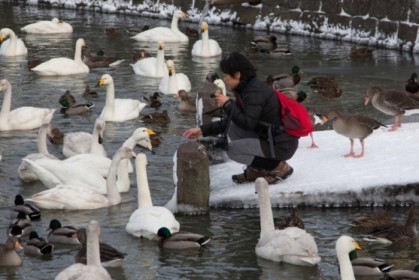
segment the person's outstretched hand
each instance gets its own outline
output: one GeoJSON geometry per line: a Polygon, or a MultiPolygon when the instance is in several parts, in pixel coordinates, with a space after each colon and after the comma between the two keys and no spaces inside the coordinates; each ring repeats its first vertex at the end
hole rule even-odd
{"type": "Polygon", "coordinates": [[[200,137],[201,135],[202,137],[202,132],[200,128],[191,128],[187,130],[183,133],[183,136],[188,138],[191,139],[195,139],[200,137]]]}

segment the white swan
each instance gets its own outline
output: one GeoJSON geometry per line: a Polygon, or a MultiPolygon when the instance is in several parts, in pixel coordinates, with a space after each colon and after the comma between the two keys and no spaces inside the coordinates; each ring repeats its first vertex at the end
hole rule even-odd
{"type": "Polygon", "coordinates": [[[66,58],[65,57],[53,58],[47,61],[42,63],[31,69],[32,72],[33,70],[36,74],[44,76],[59,76],[64,75],[85,74],[89,73],[89,67],[83,63],[81,54],[83,45],[85,47],[85,43],[84,39],[80,38],[76,42],[74,59],[66,58]]]}
{"type": "Polygon", "coordinates": [[[28,51],[23,41],[17,37],[13,31],[14,30],[12,30],[8,28],[2,28],[0,31],[0,56],[16,56],[27,55],[28,51]],[[4,39],[8,38],[8,40],[4,39]]]}
{"type": "Polygon", "coordinates": [[[100,229],[99,225],[97,221],[91,221],[87,228],[87,247],[86,251],[87,257],[86,265],[79,263],[74,264],[68,267],[62,271],[56,276],[55,280],[83,279],[108,280],[112,279],[106,269],[101,266],[99,240],[100,229]]]}
{"type": "MultiPolygon", "coordinates": [[[[90,168],[95,170],[104,177],[106,177],[110,167],[111,163],[111,159],[95,154],[80,154],[73,156],[66,159],[63,161],[70,162],[77,162],[90,168]]],[[[154,135],[156,134],[153,130],[143,127],[136,129],[129,138],[126,139],[122,145],[131,149],[135,149],[136,144],[152,151],[152,146],[150,138],[150,135],[154,135]]],[[[128,164],[128,172],[131,173],[133,172],[133,168],[131,162],[127,159],[123,159],[120,164],[120,166],[125,166],[123,165],[128,164]]],[[[120,185],[119,188],[122,192],[127,192],[130,186],[129,183],[125,186],[120,185]]]]}
{"type": "Polygon", "coordinates": [[[38,34],[47,34],[68,33],[72,33],[73,29],[71,25],[70,24],[58,19],[59,18],[53,18],[52,20],[48,21],[40,21],[30,24],[27,25],[21,28],[20,30],[27,33],[38,34]]]}
{"type": "Polygon", "coordinates": [[[168,74],[168,70],[166,66],[164,55],[164,42],[159,41],[157,45],[158,46],[157,57],[148,57],[138,60],[134,64],[130,64],[136,74],[149,77],[163,77],[168,74]]]}
{"type": "Polygon", "coordinates": [[[284,262],[296,265],[309,266],[313,266],[320,262],[320,259],[316,243],[313,237],[304,230],[297,227],[288,227],[282,230],[278,230],[274,228],[274,224],[269,193],[269,186],[267,182],[264,178],[258,178],[256,181],[255,186],[259,201],[261,230],[259,240],[256,246],[256,255],[263,258],[277,262],[284,262]]]}
{"type": "Polygon", "coordinates": [[[138,41],[155,42],[159,41],[168,42],[188,42],[189,38],[179,30],[178,26],[178,22],[180,18],[185,18],[186,14],[179,10],[174,12],[171,24],[171,28],[165,27],[157,27],[141,32],[130,38],[138,41]]]}
{"type": "Polygon", "coordinates": [[[350,252],[357,249],[361,249],[359,245],[352,237],[343,235],[338,238],[336,242],[336,251],[340,270],[341,280],[355,280],[354,272],[349,255],[350,252]]]}
{"type": "Polygon", "coordinates": [[[115,90],[113,78],[108,74],[103,74],[97,85],[101,86],[106,85],[106,100],[105,105],[101,112],[100,117],[106,121],[121,122],[133,119],[138,118],[141,111],[147,104],[134,99],[115,99],[115,90]]]}
{"type": "Polygon", "coordinates": [[[79,210],[97,209],[111,206],[119,204],[121,201],[120,193],[117,187],[117,170],[120,163],[121,159],[131,158],[135,158],[135,153],[130,149],[126,147],[121,147],[115,154],[113,157],[111,166],[109,170],[106,182],[107,196],[98,191],[78,185],[59,185],[51,189],[46,190],[36,194],[32,195],[32,197],[25,200],[34,204],[38,207],[44,209],[56,209],[79,210]]]}
{"type": "Polygon", "coordinates": [[[0,82],[0,91],[5,93],[0,113],[0,131],[19,130],[30,130],[38,128],[46,121],[51,120],[54,113],[55,109],[42,108],[25,106],[17,108],[11,111],[12,92],[12,88],[10,82],[3,78],[0,82]]]}
{"type": "Polygon", "coordinates": [[[180,225],[170,210],[162,206],[153,206],[148,183],[146,166],[147,164],[147,159],[145,154],[139,153],[136,158],[136,172],[138,196],[138,209],[132,213],[126,226],[126,231],[131,234],[138,237],[144,237],[150,239],[157,239],[157,232],[162,227],[166,227],[172,232],[178,232],[180,225]]]}
{"type": "Polygon", "coordinates": [[[189,79],[185,74],[181,73],[176,73],[174,64],[173,60],[168,60],[167,63],[168,75],[164,76],[160,82],[159,87],[159,91],[166,95],[173,94],[177,94],[179,90],[183,89],[187,92],[191,92],[191,83],[189,79]]]}
{"type": "Polygon", "coordinates": [[[95,154],[106,157],[107,155],[106,151],[102,145],[103,141],[105,126],[105,121],[100,117],[96,119],[94,127],[92,134],[85,132],[78,132],[66,133],[63,140],[63,145],[62,152],[65,157],[71,157],[78,154],[95,154]]]}
{"type": "Polygon", "coordinates": [[[201,27],[201,29],[202,39],[195,42],[192,49],[191,54],[192,52],[192,56],[205,57],[210,57],[219,56],[222,54],[222,50],[219,45],[218,42],[212,39],[209,39],[208,29],[208,25],[206,22],[202,22],[201,27]]]}
{"type": "MultiPolygon", "coordinates": [[[[47,147],[47,134],[50,125],[48,121],[42,125],[39,130],[37,141],[37,146],[38,152],[29,154],[23,158],[29,159],[35,161],[42,158],[46,157],[52,159],[58,159],[54,155],[50,154],[47,147]]],[[[38,180],[36,174],[31,170],[30,165],[26,162],[22,160],[18,168],[18,175],[21,180],[25,182],[32,182],[38,180]]]]}

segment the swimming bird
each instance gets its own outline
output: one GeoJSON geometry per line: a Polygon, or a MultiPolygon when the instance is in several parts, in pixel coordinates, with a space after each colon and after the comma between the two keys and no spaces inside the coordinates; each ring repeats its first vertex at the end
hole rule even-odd
{"type": "Polygon", "coordinates": [[[20,243],[16,237],[9,235],[8,234],[6,242],[4,244],[0,244],[0,266],[19,266],[22,264],[22,260],[20,256],[17,254],[16,250],[18,250],[22,249],[22,247],[20,243]]]}
{"type": "Polygon", "coordinates": [[[90,52],[88,47],[83,47],[82,50],[82,55],[83,63],[87,65],[90,69],[95,68],[101,68],[114,67],[118,65],[124,61],[123,59],[120,59],[114,56],[110,56],[106,55],[104,51],[100,50],[95,54],[94,55],[90,52]]]}
{"type": "Polygon", "coordinates": [[[299,83],[301,79],[301,74],[304,74],[303,73],[300,69],[300,67],[296,65],[292,67],[291,72],[292,73],[279,74],[274,76],[270,75],[267,78],[267,82],[272,84],[272,86],[276,89],[288,88],[293,87],[299,83]]]}
{"type": "Polygon", "coordinates": [[[166,65],[164,48],[165,46],[164,42],[160,41],[157,44],[157,57],[147,57],[137,60],[134,64],[130,64],[134,70],[135,74],[148,77],[155,77],[153,78],[163,77],[168,74],[168,69],[166,65]]]}
{"type": "Polygon", "coordinates": [[[407,218],[405,224],[394,223],[390,223],[385,225],[375,227],[370,230],[364,240],[384,244],[390,244],[394,243],[399,244],[404,244],[411,243],[415,242],[417,236],[416,223],[416,219],[418,215],[415,204],[412,204],[409,209],[407,218]]]}
{"type": "Polygon", "coordinates": [[[365,145],[364,142],[365,138],[372,134],[374,130],[375,130],[382,126],[386,127],[385,125],[369,117],[361,115],[342,116],[338,111],[332,110],[325,117],[323,124],[329,120],[331,120],[333,124],[333,128],[337,133],[342,135],[350,139],[350,149],[349,153],[344,155],[344,157],[350,157],[359,158],[364,156],[365,145]],[[361,151],[358,155],[354,153],[354,139],[359,139],[361,146],[361,151]]]}
{"type": "Polygon", "coordinates": [[[0,82],[0,92],[4,92],[4,96],[1,108],[0,115],[0,131],[21,130],[28,130],[35,129],[41,127],[43,123],[48,122],[52,119],[55,109],[53,109],[25,106],[19,107],[11,111],[12,95],[12,87],[9,81],[3,78],[0,82]]]}
{"type": "Polygon", "coordinates": [[[95,91],[90,90],[90,86],[88,85],[86,85],[84,92],[83,91],[82,97],[87,98],[98,98],[99,96],[99,94],[95,91]]]}
{"type": "Polygon", "coordinates": [[[356,252],[358,251],[354,250],[349,253],[350,258],[354,273],[355,276],[378,275],[384,275],[385,273],[390,271],[393,266],[392,264],[387,263],[383,260],[375,258],[369,257],[358,257],[356,252]]]}
{"type": "Polygon", "coordinates": [[[272,213],[271,204],[269,196],[269,186],[267,181],[263,178],[256,179],[255,188],[258,195],[260,214],[260,222],[261,228],[259,241],[256,246],[256,255],[265,259],[277,262],[283,262],[296,265],[309,266],[313,266],[320,262],[321,259],[319,255],[316,243],[313,237],[304,230],[297,227],[288,227],[282,230],[275,229],[272,213]]]}
{"type": "Polygon", "coordinates": [[[27,215],[23,212],[19,212],[17,216],[9,223],[9,233],[12,228],[12,227],[17,226],[21,229],[21,236],[28,236],[29,234],[32,230],[32,224],[31,220],[28,215],[27,215]]]}
{"type": "Polygon", "coordinates": [[[83,62],[82,57],[82,47],[86,46],[84,39],[80,38],[76,41],[74,59],[63,57],[53,58],[47,61],[42,63],[35,67],[30,70],[33,71],[37,74],[43,76],[60,76],[65,75],[86,74],[90,71],[88,66],[83,62]]]}
{"type": "Polygon", "coordinates": [[[210,57],[219,56],[222,54],[222,50],[219,45],[217,41],[209,38],[208,24],[204,21],[201,25],[201,35],[202,39],[195,42],[192,48],[192,56],[203,57],[210,57]]]}
{"type": "Polygon", "coordinates": [[[134,64],[139,60],[143,59],[144,58],[151,57],[151,55],[148,51],[144,49],[139,49],[141,50],[136,51],[133,56],[132,60],[132,64],[134,64]]]}
{"type": "Polygon", "coordinates": [[[331,76],[316,76],[311,79],[307,84],[311,89],[312,87],[313,91],[318,93],[329,99],[337,98],[341,96],[343,92],[343,91],[339,83],[337,82],[335,77],[331,76]]]}
{"type": "Polygon", "coordinates": [[[137,41],[152,42],[162,41],[167,43],[170,42],[183,42],[187,43],[189,40],[188,36],[181,32],[178,27],[178,22],[180,18],[186,18],[186,14],[179,10],[174,12],[170,28],[166,27],[157,27],[146,30],[141,32],[134,36],[129,38],[137,41]]]}
{"type": "Polygon", "coordinates": [[[22,39],[18,38],[12,29],[8,28],[3,28],[1,29],[0,30],[0,56],[6,56],[10,57],[15,56],[20,56],[27,55],[28,51],[22,39]]]}
{"type": "Polygon", "coordinates": [[[384,91],[382,88],[375,86],[368,88],[365,93],[365,106],[371,101],[372,105],[378,110],[388,115],[395,116],[393,125],[388,131],[396,131],[401,125],[403,115],[408,115],[415,114],[419,113],[419,102],[414,99],[410,97],[402,91],[398,90],[388,90],[384,91]]]}
{"type": "Polygon", "coordinates": [[[354,271],[349,255],[352,251],[356,250],[360,250],[361,248],[357,242],[350,236],[342,235],[337,239],[336,244],[336,252],[339,264],[339,268],[341,280],[355,280],[354,271]]]}
{"type": "Polygon", "coordinates": [[[76,100],[69,90],[65,90],[67,91],[59,98],[59,103],[61,106],[60,112],[63,114],[70,115],[75,115],[86,114],[91,112],[94,106],[94,104],[90,102],[84,103],[76,103],[76,100]]]}
{"type": "Polygon", "coordinates": [[[19,213],[23,213],[23,214],[28,216],[32,221],[40,220],[41,218],[41,214],[39,209],[35,206],[34,205],[24,201],[23,196],[20,194],[16,194],[14,202],[15,206],[13,209],[14,212],[19,213]]]}
{"type": "Polygon", "coordinates": [[[106,121],[121,122],[131,120],[139,117],[139,114],[141,111],[147,104],[134,99],[125,99],[115,98],[115,89],[114,82],[112,76],[108,74],[103,74],[98,82],[98,86],[106,86],[106,100],[105,105],[101,112],[100,117],[106,121]]]}
{"type": "MultiPolygon", "coordinates": [[[[114,267],[121,266],[126,254],[123,253],[106,243],[102,242],[101,243],[99,239],[99,246],[100,262],[103,267],[114,267]]],[[[75,263],[87,264],[87,239],[86,228],[80,228],[77,232],[78,238],[81,244],[81,246],[78,251],[75,258],[75,263]]]]}
{"type": "Polygon", "coordinates": [[[22,31],[26,33],[33,34],[52,34],[67,33],[71,33],[73,32],[73,28],[69,23],[65,22],[64,21],[57,18],[54,18],[49,21],[44,20],[33,23],[26,25],[20,29],[22,31]]]}
{"type": "Polygon", "coordinates": [[[196,111],[196,97],[192,97],[184,90],[179,90],[176,96],[177,99],[180,99],[180,102],[178,106],[179,111],[184,112],[188,112],[195,113],[196,111]]]}
{"type": "Polygon", "coordinates": [[[185,27],[184,34],[190,37],[197,37],[199,36],[199,32],[196,29],[188,27],[185,27]]]}
{"type": "Polygon", "coordinates": [[[161,101],[160,100],[160,96],[159,92],[154,92],[153,94],[148,97],[144,97],[142,98],[148,102],[148,106],[152,108],[159,109],[162,105],[161,101]]]}
{"type": "Polygon", "coordinates": [[[120,29],[115,27],[108,27],[104,29],[105,34],[110,37],[120,37],[121,35],[120,29]]]}
{"type": "Polygon", "coordinates": [[[303,221],[299,216],[296,210],[294,208],[290,214],[291,215],[286,217],[282,225],[279,226],[278,229],[284,229],[288,227],[297,227],[301,229],[305,229],[305,226],[303,221]]]}
{"type": "Polygon", "coordinates": [[[163,110],[162,112],[153,112],[149,114],[144,114],[140,115],[140,120],[145,123],[150,124],[166,124],[171,122],[169,121],[171,121],[167,110],[163,110]]]}
{"type": "Polygon", "coordinates": [[[49,130],[47,133],[47,137],[48,141],[52,144],[54,144],[58,145],[63,144],[64,135],[58,128],[54,127],[50,128],[52,127],[50,125],[49,130]]]}
{"type": "Polygon", "coordinates": [[[251,42],[252,45],[256,46],[257,49],[261,50],[265,50],[269,52],[277,47],[277,37],[273,35],[268,35],[270,36],[255,36],[251,42]]]}
{"type": "Polygon", "coordinates": [[[419,278],[419,265],[416,265],[412,270],[404,269],[400,269],[388,272],[386,275],[388,280],[418,280],[419,278]]]}
{"type": "Polygon", "coordinates": [[[406,91],[412,94],[415,94],[419,92],[419,85],[417,75],[415,72],[411,74],[410,78],[406,81],[405,88],[406,91]]]}
{"type": "Polygon", "coordinates": [[[100,257],[99,241],[100,227],[97,221],[90,221],[90,222],[87,228],[87,235],[86,254],[87,256],[86,261],[86,265],[79,263],[74,264],[68,267],[62,271],[56,276],[56,280],[83,279],[108,280],[112,279],[111,277],[105,268],[102,267],[100,257]]]}
{"type": "Polygon", "coordinates": [[[36,231],[31,231],[29,235],[29,239],[25,246],[24,247],[24,252],[25,254],[42,256],[45,255],[51,255],[53,254],[54,246],[53,244],[47,242],[44,238],[40,238],[36,231]]]}
{"type": "Polygon", "coordinates": [[[160,248],[171,249],[178,249],[183,250],[181,249],[199,248],[205,245],[210,241],[210,237],[195,233],[183,231],[172,233],[167,227],[163,227],[158,230],[157,234],[159,238],[158,239],[158,245],[160,248]]]}
{"type": "Polygon", "coordinates": [[[137,34],[150,29],[150,26],[149,25],[145,25],[142,27],[131,27],[126,30],[126,32],[130,35],[128,36],[133,36],[137,35],[137,34]]]}
{"type": "Polygon", "coordinates": [[[351,48],[350,53],[350,58],[353,59],[369,59],[373,57],[373,55],[374,49],[367,47],[362,47],[358,48],[354,46],[354,47],[351,48]]]}
{"type": "Polygon", "coordinates": [[[76,245],[80,245],[80,243],[77,237],[77,228],[76,228],[72,226],[62,226],[61,222],[60,221],[56,219],[52,219],[49,224],[49,226],[47,230],[49,231],[47,238],[47,242],[54,244],[54,245],[59,244],[76,245]]]}
{"type": "Polygon", "coordinates": [[[165,227],[169,229],[173,233],[179,231],[180,225],[170,210],[162,206],[153,206],[147,176],[147,172],[146,168],[147,164],[147,156],[143,153],[138,153],[136,159],[136,165],[137,188],[138,192],[137,196],[138,202],[138,208],[132,213],[126,226],[126,231],[131,234],[137,237],[143,237],[149,239],[157,239],[158,237],[157,233],[160,228],[165,227]]]}
{"type": "Polygon", "coordinates": [[[168,74],[163,77],[160,82],[159,87],[159,91],[164,94],[169,95],[177,94],[178,91],[182,89],[186,91],[186,92],[190,92],[191,90],[191,83],[187,75],[183,73],[176,73],[175,68],[175,66],[173,60],[168,60],[166,64],[167,64],[168,74]]]}
{"type": "Polygon", "coordinates": [[[368,231],[376,227],[387,225],[393,223],[391,216],[389,212],[389,211],[383,209],[378,212],[370,213],[355,218],[350,221],[349,225],[352,229],[362,231],[368,231]]]}

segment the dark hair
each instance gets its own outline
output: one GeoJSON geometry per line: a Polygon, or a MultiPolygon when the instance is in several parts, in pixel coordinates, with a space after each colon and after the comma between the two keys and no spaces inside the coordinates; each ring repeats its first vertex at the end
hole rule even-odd
{"type": "Polygon", "coordinates": [[[232,52],[224,57],[220,62],[220,67],[223,73],[233,76],[237,72],[241,73],[240,81],[248,81],[256,76],[256,69],[248,59],[243,55],[237,52],[232,52]]]}

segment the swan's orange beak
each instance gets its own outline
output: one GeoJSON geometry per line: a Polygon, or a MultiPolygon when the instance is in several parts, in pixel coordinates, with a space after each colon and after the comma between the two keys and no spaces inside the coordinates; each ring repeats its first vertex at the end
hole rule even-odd
{"type": "Polygon", "coordinates": [[[95,87],[103,86],[105,82],[105,80],[104,79],[100,79],[96,85],[95,87]]]}
{"type": "Polygon", "coordinates": [[[148,135],[156,135],[156,132],[152,131],[154,130],[148,129],[146,131],[148,135]]]}
{"type": "Polygon", "coordinates": [[[0,34],[0,42],[1,42],[6,38],[4,36],[0,34]]]}

